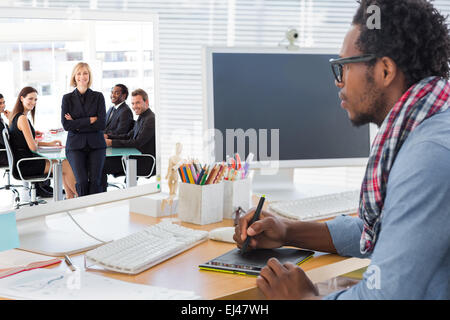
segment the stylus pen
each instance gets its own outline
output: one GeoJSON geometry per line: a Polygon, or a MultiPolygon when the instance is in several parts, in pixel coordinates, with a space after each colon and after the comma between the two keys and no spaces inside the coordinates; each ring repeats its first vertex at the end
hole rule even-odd
{"type": "Polygon", "coordinates": [[[64,258],[67,265],[68,265],[72,272],[76,271],[76,269],[72,261],[68,255],[65,255],[64,258]]]}
{"type": "MultiPolygon", "coordinates": [[[[258,220],[265,200],[265,195],[262,195],[262,196],[259,201],[257,208],[252,218],[249,223],[248,227],[250,227],[254,222],[258,220]]],[[[248,246],[250,241],[251,236],[247,236],[246,240],[245,240],[241,250],[241,254],[245,254],[247,251],[248,246]]]]}

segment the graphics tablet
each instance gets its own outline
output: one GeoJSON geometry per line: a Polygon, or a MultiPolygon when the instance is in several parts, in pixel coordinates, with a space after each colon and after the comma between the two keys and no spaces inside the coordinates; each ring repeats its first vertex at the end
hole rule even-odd
{"type": "Polygon", "coordinates": [[[260,249],[252,250],[242,255],[239,248],[236,248],[228,252],[199,266],[199,268],[203,270],[252,275],[257,276],[266,265],[268,260],[273,257],[279,260],[281,264],[288,262],[298,265],[312,257],[315,253],[312,251],[303,250],[292,248],[260,249]]]}

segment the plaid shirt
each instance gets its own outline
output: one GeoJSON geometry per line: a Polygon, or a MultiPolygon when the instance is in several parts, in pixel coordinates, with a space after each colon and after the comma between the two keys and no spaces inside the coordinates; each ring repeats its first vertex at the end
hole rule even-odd
{"type": "Polygon", "coordinates": [[[439,112],[445,111],[449,106],[450,83],[446,80],[439,77],[428,77],[413,85],[400,99],[394,106],[383,122],[373,143],[364,179],[362,184],[359,208],[359,216],[365,222],[361,238],[360,249],[362,254],[372,251],[376,242],[383,214],[384,201],[389,174],[398,152],[409,135],[421,122],[439,112]]]}

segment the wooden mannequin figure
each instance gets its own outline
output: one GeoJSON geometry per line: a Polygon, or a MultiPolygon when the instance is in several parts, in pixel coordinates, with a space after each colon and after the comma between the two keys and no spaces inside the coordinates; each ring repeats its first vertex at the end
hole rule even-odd
{"type": "Polygon", "coordinates": [[[169,197],[162,200],[161,205],[161,211],[164,212],[164,208],[166,204],[171,206],[171,212],[172,210],[173,200],[176,195],[178,187],[178,168],[183,161],[181,157],[182,148],[182,144],[178,142],[177,144],[176,142],[175,153],[177,153],[169,158],[168,170],[165,178],[168,182],[169,192],[169,197]]]}

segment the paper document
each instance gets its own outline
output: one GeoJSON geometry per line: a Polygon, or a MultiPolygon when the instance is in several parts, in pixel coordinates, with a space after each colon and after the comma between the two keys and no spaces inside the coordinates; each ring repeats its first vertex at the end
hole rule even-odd
{"type": "Polygon", "coordinates": [[[180,300],[189,300],[200,299],[200,297],[191,291],[176,290],[153,286],[130,283],[106,277],[96,275],[89,272],[79,271],[72,272],[68,270],[65,272],[59,269],[36,269],[29,271],[20,273],[10,277],[0,279],[0,296],[6,298],[36,300],[90,300],[169,300],[173,299],[180,300]]]}
{"type": "Polygon", "coordinates": [[[18,250],[8,250],[0,253],[0,279],[22,272],[30,270],[37,268],[41,268],[61,263],[61,259],[46,256],[18,250]]]}
{"type": "Polygon", "coordinates": [[[15,249],[0,252],[0,270],[3,269],[25,266],[31,263],[39,261],[46,261],[54,259],[54,257],[42,255],[21,250],[15,249]]]}

